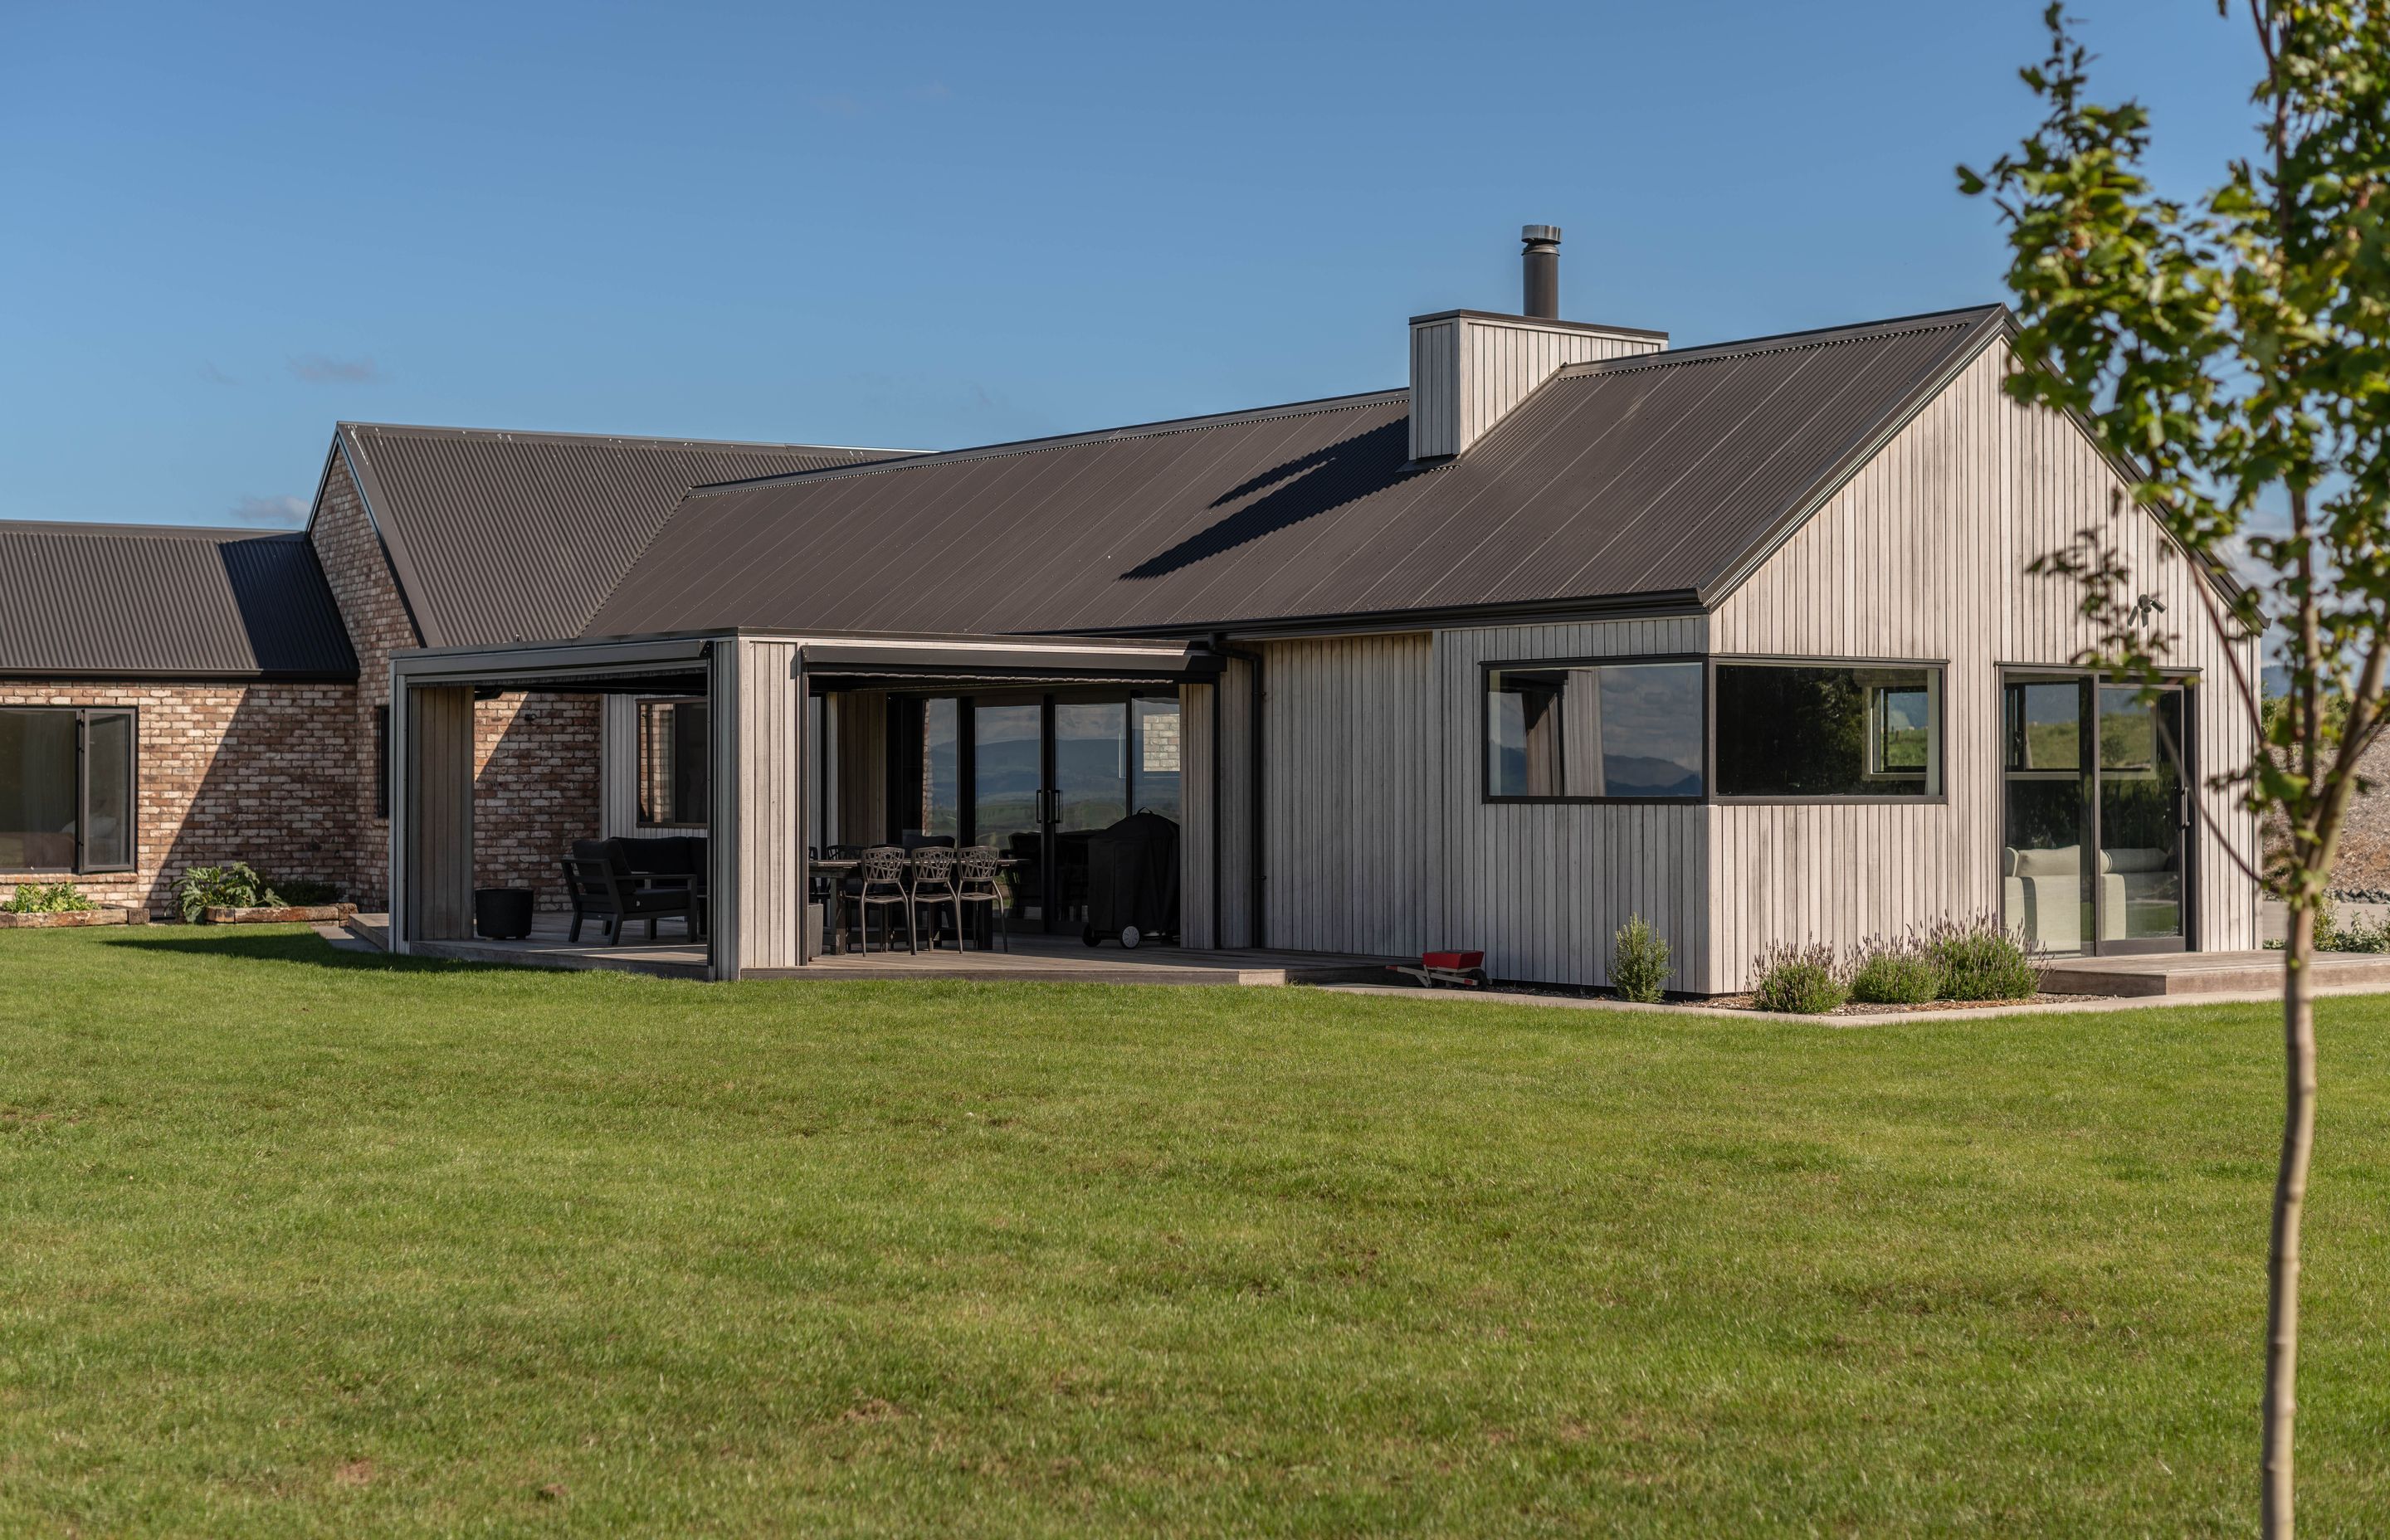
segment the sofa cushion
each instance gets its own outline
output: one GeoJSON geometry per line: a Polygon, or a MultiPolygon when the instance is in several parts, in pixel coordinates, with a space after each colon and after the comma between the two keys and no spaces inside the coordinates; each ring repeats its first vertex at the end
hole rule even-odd
{"type": "Polygon", "coordinates": [[[2102,869],[2109,872],[2123,873],[2162,872],[2171,868],[2172,852],[2163,849],[2126,847],[2102,851],[2102,869]]]}
{"type": "Polygon", "coordinates": [[[2054,849],[2029,849],[2017,851],[2013,875],[2023,878],[2066,877],[2078,875],[2081,868],[2079,845],[2054,849]]]}

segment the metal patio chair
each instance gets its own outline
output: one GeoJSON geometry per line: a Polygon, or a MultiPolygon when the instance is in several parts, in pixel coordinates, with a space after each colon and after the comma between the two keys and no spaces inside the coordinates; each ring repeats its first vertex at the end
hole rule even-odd
{"type": "Polygon", "coordinates": [[[957,908],[957,949],[962,950],[961,905],[993,905],[992,923],[999,929],[1004,951],[1009,952],[1009,924],[1008,897],[1000,880],[1000,853],[994,847],[981,845],[963,848],[955,853],[955,899],[957,908]]]}
{"type": "Polygon", "coordinates": [[[903,911],[907,921],[908,950],[918,953],[918,939],[913,923],[910,894],[906,886],[906,857],[896,846],[880,845],[866,848],[861,853],[851,901],[854,905],[862,951],[868,952],[870,911],[878,907],[881,915],[883,950],[893,950],[893,909],[903,911]]]}
{"type": "Polygon", "coordinates": [[[925,908],[930,912],[929,933],[933,952],[936,948],[943,907],[951,905],[957,950],[963,950],[962,911],[959,892],[956,885],[957,853],[950,846],[919,846],[912,852],[910,890],[913,900],[912,916],[919,917],[925,908]]]}

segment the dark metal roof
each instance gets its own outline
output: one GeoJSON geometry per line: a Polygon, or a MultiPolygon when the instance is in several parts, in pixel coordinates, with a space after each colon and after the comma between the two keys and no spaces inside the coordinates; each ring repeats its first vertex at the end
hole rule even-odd
{"type": "Polygon", "coordinates": [[[1611,605],[1651,607],[1708,605],[1832,491],[2007,324],[2003,307],[1989,307],[1572,366],[1557,375],[1462,457],[1433,468],[1407,462],[1407,392],[1395,391],[909,459],[694,492],[585,629],[593,637],[709,625],[933,628],[970,633],[1235,630],[1321,622],[1611,605]]]}
{"type": "Polygon", "coordinates": [[[692,486],[883,459],[903,451],[342,423],[339,440],[391,559],[425,645],[481,645],[573,637],[692,486]]]}
{"type": "Polygon", "coordinates": [[[355,679],[357,665],[331,593],[302,533],[158,526],[0,521],[0,674],[20,676],[355,679]]]}

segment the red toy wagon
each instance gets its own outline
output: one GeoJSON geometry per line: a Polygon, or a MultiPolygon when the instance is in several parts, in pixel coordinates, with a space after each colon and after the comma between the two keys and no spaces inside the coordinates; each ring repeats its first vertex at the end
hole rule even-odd
{"type": "Polygon", "coordinates": [[[1443,984],[1462,987],[1484,987],[1489,980],[1483,965],[1484,953],[1481,950],[1465,951],[1432,951],[1424,953],[1418,966],[1387,965],[1388,970],[1410,977],[1424,988],[1443,984]]]}

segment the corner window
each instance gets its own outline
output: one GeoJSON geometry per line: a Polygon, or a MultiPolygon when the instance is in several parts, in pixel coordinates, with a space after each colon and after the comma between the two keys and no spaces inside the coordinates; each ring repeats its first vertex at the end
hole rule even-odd
{"type": "Polygon", "coordinates": [[[1808,665],[1738,662],[1716,666],[1716,790],[1721,797],[1799,798],[1922,798],[1941,795],[1941,669],[1927,666],[1808,665]]]}
{"type": "Polygon", "coordinates": [[[710,816],[710,739],[708,705],[703,699],[641,700],[638,720],[638,820],[642,827],[703,826],[710,816]]]}
{"type": "Polygon", "coordinates": [[[1698,799],[1703,793],[1703,664],[1689,661],[1613,661],[1495,668],[1486,674],[1485,795],[1491,799],[1585,800],[1698,799]]]}
{"type": "Polygon", "coordinates": [[[136,857],[135,715],[129,710],[56,708],[0,708],[0,871],[94,873],[132,869],[136,857]]]}

